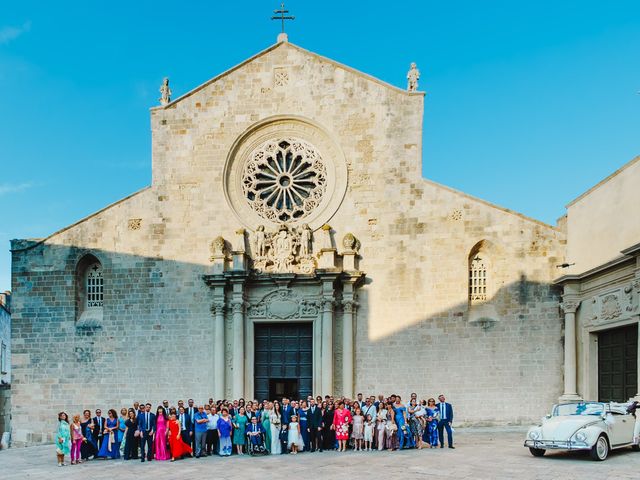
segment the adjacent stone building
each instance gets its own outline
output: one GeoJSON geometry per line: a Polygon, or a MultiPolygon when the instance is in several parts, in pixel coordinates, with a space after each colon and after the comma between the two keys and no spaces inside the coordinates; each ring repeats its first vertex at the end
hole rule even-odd
{"type": "Polygon", "coordinates": [[[8,446],[11,429],[11,398],[10,394],[11,380],[11,353],[10,349],[11,343],[11,292],[0,293],[0,449],[8,446]]]}
{"type": "Polygon", "coordinates": [[[565,318],[565,378],[563,399],[569,400],[578,398],[620,401],[635,397],[639,400],[638,387],[640,383],[640,359],[638,337],[638,325],[640,321],[640,224],[637,211],[640,200],[640,157],[638,157],[568,204],[566,219],[568,272],[555,282],[563,287],[562,305],[565,318]]]}
{"type": "Polygon", "coordinates": [[[422,398],[444,392],[455,405],[457,424],[523,423],[539,418],[563,391],[563,323],[557,265],[565,262],[566,235],[563,228],[545,224],[422,178],[421,173],[424,94],[416,90],[417,80],[404,91],[283,40],[175,100],[169,100],[168,81],[162,105],[151,110],[153,180],[150,186],[46,238],[12,241],[14,444],[25,445],[50,441],[55,411],[127,406],[136,400],[160,401],[165,398],[259,398],[286,395],[415,392],[422,398]]]}

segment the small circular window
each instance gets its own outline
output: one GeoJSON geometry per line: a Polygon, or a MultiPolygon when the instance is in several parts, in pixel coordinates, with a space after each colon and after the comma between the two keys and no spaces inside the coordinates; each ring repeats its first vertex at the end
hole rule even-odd
{"type": "Polygon", "coordinates": [[[305,218],[320,204],[326,191],[327,177],[326,167],[319,153],[313,145],[297,138],[289,137],[269,140],[254,149],[245,163],[242,173],[242,190],[248,205],[261,217],[276,223],[293,222],[305,218]]]}

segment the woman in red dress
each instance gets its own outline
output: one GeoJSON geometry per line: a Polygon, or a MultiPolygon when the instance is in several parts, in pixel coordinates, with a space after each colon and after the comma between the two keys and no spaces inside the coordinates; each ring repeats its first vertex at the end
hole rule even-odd
{"type": "Polygon", "coordinates": [[[331,428],[335,430],[337,439],[339,443],[339,447],[338,451],[342,452],[346,451],[346,443],[349,437],[349,425],[351,422],[351,414],[349,410],[345,408],[344,402],[340,402],[337,409],[335,410],[333,424],[331,428]]]}
{"type": "Polygon", "coordinates": [[[182,458],[184,455],[193,453],[191,447],[183,441],[180,434],[181,430],[180,424],[176,417],[175,413],[172,413],[169,419],[167,432],[169,437],[169,441],[172,463],[177,458],[182,458]]]}

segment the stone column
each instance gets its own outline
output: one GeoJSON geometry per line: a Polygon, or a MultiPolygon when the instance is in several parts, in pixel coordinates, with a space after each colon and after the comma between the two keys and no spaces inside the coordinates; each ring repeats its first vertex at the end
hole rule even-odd
{"type": "MultiPolygon", "coordinates": [[[[637,314],[640,310],[640,271],[636,271],[636,277],[632,283],[632,286],[635,292],[635,302],[632,308],[636,315],[638,315],[638,341],[637,364],[637,378],[638,392],[634,398],[634,400],[640,402],[640,315],[637,314]]],[[[640,255],[637,260],[640,265],[640,255]]]]}
{"type": "Polygon", "coordinates": [[[322,304],[322,380],[322,395],[333,395],[333,366],[334,362],[333,345],[333,319],[334,303],[333,298],[324,298],[322,304]]]}
{"type": "Polygon", "coordinates": [[[231,304],[232,310],[233,334],[232,349],[233,347],[232,362],[232,395],[234,399],[244,397],[244,316],[245,304],[243,299],[238,300],[234,299],[231,304]]]}
{"type": "Polygon", "coordinates": [[[357,303],[352,300],[347,300],[343,302],[344,313],[343,318],[343,334],[342,339],[343,361],[342,381],[343,389],[343,395],[348,398],[353,398],[354,372],[354,342],[353,337],[357,303]]]}
{"type": "Polygon", "coordinates": [[[565,337],[564,342],[564,394],[559,398],[560,402],[568,402],[582,399],[577,392],[576,333],[576,319],[575,315],[580,303],[576,298],[564,296],[561,306],[564,312],[565,337]]]}
{"type": "Polygon", "coordinates": [[[224,329],[224,310],[225,304],[224,299],[214,301],[212,307],[212,311],[214,315],[214,354],[213,358],[214,362],[214,398],[225,398],[225,352],[224,329]]]}

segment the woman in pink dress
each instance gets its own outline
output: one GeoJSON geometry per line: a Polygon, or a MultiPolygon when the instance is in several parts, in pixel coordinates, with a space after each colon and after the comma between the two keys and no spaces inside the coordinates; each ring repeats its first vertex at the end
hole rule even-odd
{"type": "Polygon", "coordinates": [[[156,432],[154,440],[154,456],[155,460],[168,460],[171,458],[167,446],[167,418],[165,409],[161,406],[158,406],[156,414],[156,432]]]}
{"type": "Polygon", "coordinates": [[[342,452],[346,451],[346,443],[349,437],[349,425],[351,422],[351,414],[349,410],[345,408],[344,402],[340,402],[337,409],[335,410],[333,424],[331,428],[335,430],[337,439],[339,444],[339,448],[338,451],[342,452]]]}

